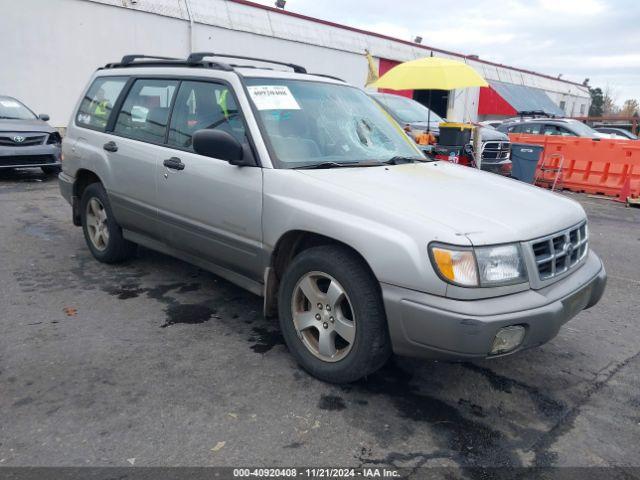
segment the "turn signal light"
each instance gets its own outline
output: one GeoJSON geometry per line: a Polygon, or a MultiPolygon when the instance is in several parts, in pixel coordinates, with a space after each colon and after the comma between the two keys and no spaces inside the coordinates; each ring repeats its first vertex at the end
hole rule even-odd
{"type": "Polygon", "coordinates": [[[432,253],[434,262],[442,276],[446,278],[451,283],[458,284],[464,286],[478,286],[478,278],[475,258],[472,250],[456,250],[436,247],[432,247],[432,253]]]}

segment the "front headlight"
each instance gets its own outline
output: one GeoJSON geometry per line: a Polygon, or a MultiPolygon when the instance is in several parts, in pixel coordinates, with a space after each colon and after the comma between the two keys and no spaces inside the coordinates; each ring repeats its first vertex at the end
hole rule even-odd
{"type": "Polygon", "coordinates": [[[519,245],[514,244],[473,248],[469,247],[457,247],[434,245],[430,247],[431,259],[434,267],[443,279],[449,283],[465,287],[488,287],[521,283],[527,281],[526,269],[519,245]]]}
{"type": "Polygon", "coordinates": [[[60,144],[62,140],[61,135],[57,132],[53,132],[51,133],[50,133],[48,138],[47,140],[47,144],[60,144]]]}
{"type": "Polygon", "coordinates": [[[478,264],[480,281],[481,286],[489,286],[520,283],[527,281],[525,265],[518,245],[511,245],[505,245],[489,247],[483,247],[475,249],[476,256],[478,264]]]}

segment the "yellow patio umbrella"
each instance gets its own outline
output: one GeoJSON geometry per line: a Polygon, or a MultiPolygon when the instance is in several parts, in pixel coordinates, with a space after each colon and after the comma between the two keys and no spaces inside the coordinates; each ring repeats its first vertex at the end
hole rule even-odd
{"type": "MultiPolygon", "coordinates": [[[[434,90],[450,90],[471,87],[485,87],[489,85],[480,74],[466,63],[446,58],[434,57],[426,57],[397,65],[383,75],[377,80],[367,86],[371,87],[398,90],[413,90],[417,89],[434,90]]],[[[426,131],[430,131],[430,109],[426,131]]]]}
{"type": "Polygon", "coordinates": [[[489,85],[480,74],[466,63],[450,59],[437,57],[428,57],[402,63],[394,67],[368,86],[378,88],[383,88],[397,90],[429,89],[444,90],[450,90],[469,87],[485,87],[489,85]]]}

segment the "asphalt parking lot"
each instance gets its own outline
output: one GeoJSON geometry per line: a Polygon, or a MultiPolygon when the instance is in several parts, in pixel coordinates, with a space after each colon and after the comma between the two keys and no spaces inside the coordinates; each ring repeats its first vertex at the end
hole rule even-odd
{"type": "Polygon", "coordinates": [[[0,172],[0,461],[0,465],[66,466],[103,465],[345,466],[390,465],[401,467],[430,466],[640,466],[640,211],[609,201],[571,194],[589,212],[591,245],[601,256],[609,273],[608,289],[601,303],[573,319],[551,343],[515,356],[466,364],[453,364],[397,359],[365,381],[342,387],[321,383],[300,370],[288,354],[274,321],[261,316],[262,300],[196,267],[141,248],[136,260],[115,267],[98,264],[90,255],[79,228],[72,226],[69,207],[59,195],[57,181],[34,170],[18,172],[0,172]]]}

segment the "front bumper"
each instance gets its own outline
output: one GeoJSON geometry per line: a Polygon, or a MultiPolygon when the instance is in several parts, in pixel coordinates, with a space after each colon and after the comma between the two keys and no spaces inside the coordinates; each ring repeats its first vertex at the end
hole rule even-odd
{"type": "Polygon", "coordinates": [[[61,166],[60,158],[61,152],[60,144],[44,144],[40,145],[15,147],[10,147],[0,146],[0,169],[5,168],[20,168],[50,166],[61,166]]]}
{"type": "Polygon", "coordinates": [[[478,300],[457,300],[428,294],[386,284],[381,284],[393,349],[396,354],[406,356],[455,360],[491,357],[490,352],[496,334],[501,328],[512,325],[524,325],[526,332],[522,344],[508,354],[543,344],[556,336],[561,326],[581,311],[596,304],[602,296],[606,285],[606,273],[600,259],[591,251],[586,262],[567,277],[541,290],[531,290],[504,296],[478,300]]]}
{"type": "Polygon", "coordinates": [[[497,161],[493,160],[483,160],[480,168],[484,171],[486,171],[500,175],[506,176],[510,176],[512,171],[512,164],[511,160],[508,159],[504,160],[497,161]]]}

